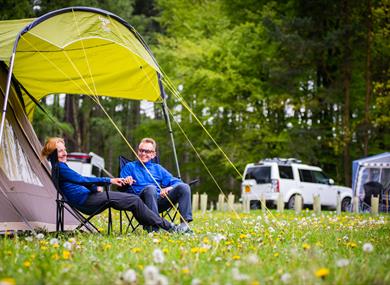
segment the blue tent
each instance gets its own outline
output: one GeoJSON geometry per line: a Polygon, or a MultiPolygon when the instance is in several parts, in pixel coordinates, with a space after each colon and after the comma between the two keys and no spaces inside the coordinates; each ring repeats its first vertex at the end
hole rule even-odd
{"type": "Polygon", "coordinates": [[[386,188],[389,187],[390,181],[390,152],[385,152],[385,153],[363,158],[353,161],[352,166],[352,188],[354,196],[358,196],[362,199],[364,195],[363,185],[368,182],[372,181],[379,182],[386,188]]]}

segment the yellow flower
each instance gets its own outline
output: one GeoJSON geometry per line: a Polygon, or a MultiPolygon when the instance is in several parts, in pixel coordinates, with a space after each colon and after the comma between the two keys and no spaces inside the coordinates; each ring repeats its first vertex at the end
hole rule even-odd
{"type": "Polygon", "coordinates": [[[191,248],[191,252],[194,253],[198,253],[199,252],[199,248],[197,247],[193,247],[195,248],[191,248]]]}
{"type": "Polygon", "coordinates": [[[208,249],[204,247],[201,247],[199,250],[200,253],[204,253],[208,251],[208,249]]]}
{"type": "Polygon", "coordinates": [[[27,268],[31,267],[31,262],[27,260],[23,262],[23,266],[27,268]]]}
{"type": "Polygon", "coordinates": [[[136,266],[141,270],[145,269],[144,268],[144,266],[140,264],[136,266]]]}
{"type": "Polygon", "coordinates": [[[303,249],[306,250],[310,249],[311,246],[309,244],[305,243],[303,245],[303,249]]]}
{"type": "Polygon", "coordinates": [[[319,278],[324,278],[328,275],[329,275],[330,272],[329,269],[325,268],[321,268],[319,269],[315,272],[315,276],[319,278]]]}
{"type": "Polygon", "coordinates": [[[242,239],[244,239],[248,236],[245,234],[240,234],[239,238],[242,239]]]}
{"type": "Polygon", "coordinates": [[[190,271],[188,267],[184,267],[183,269],[182,267],[182,273],[187,275],[191,272],[190,271]]]}
{"type": "Polygon", "coordinates": [[[131,250],[134,254],[135,253],[141,252],[141,248],[136,247],[131,250]]]}
{"type": "Polygon", "coordinates": [[[53,246],[55,248],[59,248],[59,244],[58,243],[54,243],[53,246]]]}
{"type": "Polygon", "coordinates": [[[167,254],[169,252],[167,248],[164,248],[163,251],[163,253],[167,254]]]}
{"type": "Polygon", "coordinates": [[[44,251],[48,248],[46,246],[42,246],[39,248],[43,251],[44,251]]]}
{"type": "Polygon", "coordinates": [[[63,253],[63,259],[67,260],[68,259],[69,259],[71,255],[70,251],[66,250],[64,250],[63,253]]]}
{"type": "Polygon", "coordinates": [[[5,277],[7,278],[0,279],[0,284],[5,285],[16,285],[16,283],[15,279],[9,277],[5,277]]]}
{"type": "Polygon", "coordinates": [[[275,254],[274,252],[274,257],[278,257],[279,255],[279,253],[277,251],[275,254]]]}
{"type": "Polygon", "coordinates": [[[203,242],[203,243],[208,244],[209,243],[209,239],[206,237],[204,237],[203,242]]]}
{"type": "Polygon", "coordinates": [[[253,281],[249,284],[252,285],[260,285],[260,282],[256,281],[253,281]]]}
{"type": "Polygon", "coordinates": [[[52,255],[52,259],[55,260],[57,260],[61,257],[56,253],[52,255]]]}
{"type": "Polygon", "coordinates": [[[236,255],[235,255],[231,258],[234,260],[240,260],[240,256],[236,255]]]}
{"type": "Polygon", "coordinates": [[[106,250],[111,249],[112,245],[110,244],[104,244],[103,249],[106,250]]]}

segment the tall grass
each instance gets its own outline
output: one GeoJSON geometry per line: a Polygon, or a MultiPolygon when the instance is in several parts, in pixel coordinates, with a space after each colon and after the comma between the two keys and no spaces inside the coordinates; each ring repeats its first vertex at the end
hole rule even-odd
{"type": "MultiPolygon", "coordinates": [[[[264,215],[259,211],[253,211],[248,214],[235,214],[227,212],[196,213],[192,225],[195,235],[170,234],[165,232],[149,234],[139,229],[134,233],[106,235],[80,233],[63,235],[45,234],[35,237],[25,236],[4,237],[0,239],[0,284],[200,284],[390,284],[390,235],[389,216],[372,217],[368,214],[360,215],[345,214],[338,216],[333,212],[325,212],[316,217],[311,211],[305,211],[299,215],[289,211],[264,215]]],[[[105,227],[105,220],[101,218],[96,221],[101,227],[105,227]]]]}

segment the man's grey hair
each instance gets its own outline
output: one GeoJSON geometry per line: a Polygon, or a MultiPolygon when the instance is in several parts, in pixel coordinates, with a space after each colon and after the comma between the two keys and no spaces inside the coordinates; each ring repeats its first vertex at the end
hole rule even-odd
{"type": "Polygon", "coordinates": [[[154,150],[156,150],[157,145],[155,140],[151,138],[143,138],[140,143],[140,144],[145,143],[149,143],[153,145],[154,150]]]}

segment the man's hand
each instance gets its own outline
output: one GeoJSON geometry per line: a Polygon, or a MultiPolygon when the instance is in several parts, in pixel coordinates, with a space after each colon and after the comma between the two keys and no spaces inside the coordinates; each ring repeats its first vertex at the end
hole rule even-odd
{"type": "Polygon", "coordinates": [[[137,181],[133,179],[132,176],[128,176],[125,178],[123,178],[123,183],[129,185],[131,185],[137,181]]]}
{"type": "Polygon", "coordinates": [[[169,186],[170,187],[163,188],[161,189],[160,194],[161,197],[166,197],[169,191],[173,189],[173,187],[169,186]]]}
{"type": "Polygon", "coordinates": [[[123,178],[112,178],[111,180],[110,178],[110,183],[113,184],[118,185],[116,186],[121,186],[125,183],[123,183],[123,178]]]}

